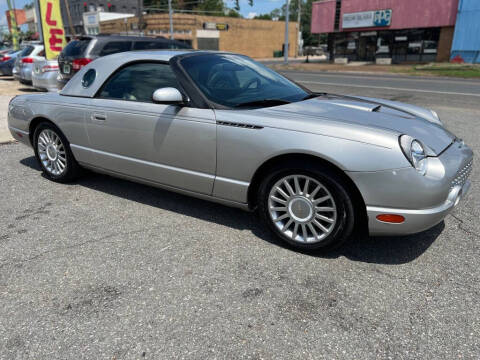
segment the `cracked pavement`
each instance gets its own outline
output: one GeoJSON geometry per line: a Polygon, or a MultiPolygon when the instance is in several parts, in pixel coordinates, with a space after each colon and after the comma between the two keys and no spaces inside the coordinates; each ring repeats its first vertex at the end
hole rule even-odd
{"type": "MultiPolygon", "coordinates": [[[[0,145],[0,359],[319,359],[453,359],[478,359],[480,355],[480,180],[479,170],[475,159],[470,194],[441,224],[421,234],[394,238],[353,238],[351,243],[330,255],[304,254],[284,248],[263,229],[253,214],[114,178],[90,173],[73,184],[59,184],[48,181],[42,176],[31,149],[19,144],[0,145]]],[[[435,108],[448,128],[480,154],[480,105],[477,99],[452,95],[373,90],[354,88],[349,93],[392,98],[435,108]]],[[[316,90],[346,93],[345,86],[312,86],[316,90]]]]}

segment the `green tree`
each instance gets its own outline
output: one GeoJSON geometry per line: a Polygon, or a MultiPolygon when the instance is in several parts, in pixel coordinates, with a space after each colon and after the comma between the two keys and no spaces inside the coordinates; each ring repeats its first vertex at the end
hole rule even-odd
{"type": "Polygon", "coordinates": [[[242,16],[239,12],[234,9],[229,9],[227,13],[228,18],[229,17],[238,18],[242,18],[242,16]]]}
{"type": "MultiPolygon", "coordinates": [[[[218,16],[241,17],[240,11],[239,0],[235,0],[235,5],[233,9],[227,8],[222,0],[172,0],[172,6],[174,9],[194,11],[202,12],[206,11],[211,12],[214,12],[209,14],[218,16]]],[[[147,12],[166,11],[168,10],[168,0],[144,0],[144,7],[147,12]]],[[[253,0],[249,0],[250,5],[253,5],[253,0]]]]}
{"type": "Polygon", "coordinates": [[[271,14],[260,14],[262,15],[257,15],[253,18],[255,19],[266,20],[272,20],[272,18],[271,14]]]}
{"type": "Polygon", "coordinates": [[[197,6],[193,9],[200,12],[208,12],[212,14],[213,15],[221,15],[225,13],[226,12],[226,8],[224,4],[223,0],[204,0],[200,2],[199,2],[197,6]]]}
{"type": "MultiPolygon", "coordinates": [[[[316,36],[311,33],[311,22],[312,4],[314,0],[290,0],[289,5],[289,20],[297,22],[298,16],[298,7],[299,1],[301,1],[301,9],[300,26],[302,33],[302,37],[304,41],[304,46],[314,45],[318,45],[319,41],[319,37],[316,36]]],[[[265,20],[277,19],[281,21],[285,21],[286,6],[285,4],[280,8],[275,9],[268,14],[262,14],[255,17],[257,19],[267,19],[265,20]]]]}

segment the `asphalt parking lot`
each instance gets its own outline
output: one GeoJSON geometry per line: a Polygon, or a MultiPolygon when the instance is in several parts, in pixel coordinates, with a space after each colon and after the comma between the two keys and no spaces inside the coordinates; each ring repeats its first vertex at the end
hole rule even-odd
{"type": "MultiPolygon", "coordinates": [[[[443,223],[424,233],[404,237],[360,238],[356,236],[343,248],[329,255],[299,253],[283,247],[258,223],[254,214],[97,174],[88,174],[73,184],[64,185],[50,182],[42,176],[31,149],[15,143],[0,146],[0,359],[373,359],[480,359],[480,175],[477,163],[474,167],[470,194],[443,223]]],[[[480,154],[480,81],[432,79],[333,74],[307,74],[290,72],[288,76],[315,90],[383,97],[431,107],[437,111],[447,127],[480,154]]]]}

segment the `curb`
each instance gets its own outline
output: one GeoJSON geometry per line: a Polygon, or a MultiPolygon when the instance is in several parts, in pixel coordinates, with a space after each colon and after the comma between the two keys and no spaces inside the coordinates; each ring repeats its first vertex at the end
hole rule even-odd
{"type": "Polygon", "coordinates": [[[1,141],[0,142],[0,146],[4,145],[8,145],[18,143],[18,141],[14,139],[9,140],[1,141]]]}
{"type": "Polygon", "coordinates": [[[480,79],[476,78],[470,78],[438,76],[432,75],[433,76],[417,75],[411,75],[399,73],[384,72],[376,71],[378,72],[368,71],[359,71],[325,70],[314,71],[310,70],[294,69],[275,69],[275,71],[282,72],[297,72],[313,74],[330,73],[346,75],[353,75],[357,74],[362,75],[376,75],[397,77],[401,77],[413,79],[424,79],[453,80],[459,80],[473,82],[477,83],[480,82],[480,79]]]}

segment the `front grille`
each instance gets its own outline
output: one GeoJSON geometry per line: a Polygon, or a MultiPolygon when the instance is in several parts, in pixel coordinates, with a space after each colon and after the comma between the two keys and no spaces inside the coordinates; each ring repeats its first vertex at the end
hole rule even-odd
{"type": "Polygon", "coordinates": [[[452,181],[452,187],[457,186],[463,186],[468,178],[472,170],[473,164],[473,160],[470,161],[470,162],[466,164],[463,168],[458,171],[455,178],[452,181]]]}

